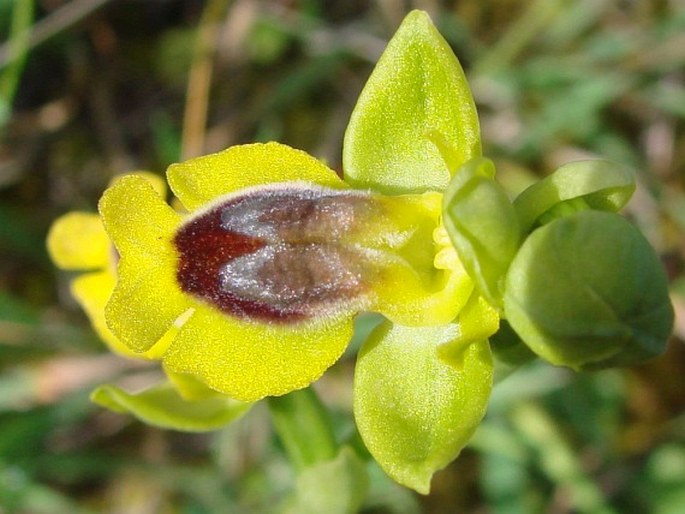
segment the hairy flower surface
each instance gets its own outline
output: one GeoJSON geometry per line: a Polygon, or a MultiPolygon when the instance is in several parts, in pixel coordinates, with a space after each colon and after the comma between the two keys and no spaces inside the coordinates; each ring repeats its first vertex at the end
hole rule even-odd
{"type": "Polygon", "coordinates": [[[235,146],[225,151],[169,167],[168,184],[190,214],[185,217],[169,207],[146,181],[136,176],[124,177],[105,193],[99,205],[103,222],[120,255],[117,284],[105,310],[108,325],[119,340],[134,352],[147,352],[174,326],[180,327],[162,358],[167,371],[196,375],[211,388],[237,399],[251,401],[270,395],[280,395],[309,385],[340,357],[352,336],[354,316],[361,311],[379,311],[392,321],[406,326],[442,325],[455,319],[474,287],[453,251],[440,236],[441,194],[432,191],[389,197],[369,190],[352,189],[325,165],[307,154],[277,143],[235,146]]]}

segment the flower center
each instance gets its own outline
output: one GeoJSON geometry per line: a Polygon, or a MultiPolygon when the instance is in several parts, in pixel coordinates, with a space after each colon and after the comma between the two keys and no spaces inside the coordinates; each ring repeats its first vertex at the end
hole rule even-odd
{"type": "Polygon", "coordinates": [[[182,290],[206,301],[223,311],[237,316],[268,321],[292,322],[311,318],[324,311],[361,301],[368,290],[374,274],[373,252],[363,244],[366,220],[383,217],[383,207],[372,195],[356,191],[327,189],[294,183],[248,190],[238,195],[229,195],[184,223],[173,241],[179,253],[177,280],[182,290]]]}

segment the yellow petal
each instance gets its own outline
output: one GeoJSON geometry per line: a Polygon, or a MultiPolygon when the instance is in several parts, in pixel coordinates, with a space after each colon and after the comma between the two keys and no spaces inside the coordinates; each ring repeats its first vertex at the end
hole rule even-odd
{"type": "Polygon", "coordinates": [[[200,378],[211,388],[238,400],[255,401],[266,396],[277,396],[305,387],[320,377],[342,354],[353,333],[353,321],[351,317],[339,319],[324,319],[296,325],[267,324],[246,322],[224,315],[209,307],[201,306],[183,326],[164,359],[167,368],[176,373],[189,373],[200,378]]]}
{"type": "Polygon", "coordinates": [[[104,193],[99,203],[99,208],[105,228],[121,255],[136,254],[150,257],[175,258],[175,252],[171,241],[181,218],[179,214],[166,204],[148,181],[140,176],[131,175],[120,178],[104,193]]]}
{"type": "Polygon", "coordinates": [[[273,142],[234,146],[221,152],[172,165],[168,168],[167,177],[172,190],[188,210],[194,210],[223,195],[245,188],[269,183],[293,181],[308,181],[335,188],[347,187],[345,183],[330,169],[318,160],[306,153],[278,143],[273,142]]]}
{"type": "Polygon", "coordinates": [[[154,173],[146,171],[134,171],[121,175],[115,176],[111,181],[109,185],[111,186],[125,176],[134,175],[144,178],[151,184],[153,188],[162,198],[166,198],[167,192],[167,187],[166,182],[163,177],[154,173]]]}
{"type": "Polygon", "coordinates": [[[72,281],[71,288],[72,293],[79,304],[84,310],[97,334],[114,353],[130,358],[159,359],[166,350],[178,331],[178,327],[173,327],[156,343],[147,352],[137,353],[131,350],[118,339],[107,326],[105,315],[105,308],[115,286],[116,280],[112,273],[106,271],[85,274],[72,281]]]}
{"type": "Polygon", "coordinates": [[[51,226],[47,239],[47,246],[50,257],[57,266],[64,269],[87,269],[104,268],[108,265],[111,246],[107,235],[97,214],[84,212],[70,212],[57,219],[51,226]]]}
{"type": "Polygon", "coordinates": [[[122,257],[119,263],[118,272],[119,280],[105,309],[107,324],[114,334],[128,347],[135,352],[144,352],[151,349],[174,325],[176,321],[192,304],[192,299],[181,291],[176,282],[176,267],[175,260],[149,260],[136,255],[122,257]]]}
{"type": "Polygon", "coordinates": [[[109,328],[127,347],[136,352],[148,351],[173,327],[174,323],[191,305],[191,299],[182,293],[176,282],[176,252],[173,246],[172,239],[181,218],[159,196],[145,179],[137,176],[128,176],[122,178],[106,191],[99,205],[105,227],[121,255],[117,271],[119,279],[105,310],[105,315],[109,328]]]}
{"type": "Polygon", "coordinates": [[[86,313],[93,327],[98,335],[108,346],[114,352],[131,358],[136,355],[122,344],[107,327],[104,314],[105,306],[115,286],[115,277],[108,271],[103,271],[85,274],[72,281],[71,286],[72,294],[86,313]]]}

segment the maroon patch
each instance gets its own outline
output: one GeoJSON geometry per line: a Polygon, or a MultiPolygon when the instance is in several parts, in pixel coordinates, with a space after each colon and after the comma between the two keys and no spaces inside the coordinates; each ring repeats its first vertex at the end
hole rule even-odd
{"type": "Polygon", "coordinates": [[[372,267],[371,260],[363,248],[345,242],[346,235],[353,233],[363,219],[379,209],[378,204],[367,194],[291,185],[287,187],[256,189],[240,196],[232,196],[182,225],[173,241],[180,255],[177,273],[178,282],[184,291],[207,301],[227,313],[241,317],[271,321],[292,322],[310,318],[329,306],[351,301],[363,294],[369,288],[365,278],[372,267]]]}

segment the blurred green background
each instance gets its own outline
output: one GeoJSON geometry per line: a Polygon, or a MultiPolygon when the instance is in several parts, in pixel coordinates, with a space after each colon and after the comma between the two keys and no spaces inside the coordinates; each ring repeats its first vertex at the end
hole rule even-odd
{"type": "MultiPolygon", "coordinates": [[[[676,330],[665,355],[637,368],[579,375],[538,363],[525,367],[497,386],[488,416],[462,457],[434,478],[432,495],[423,498],[394,485],[375,467],[365,513],[684,513],[685,504],[685,2],[678,0],[391,1],[253,0],[0,0],[0,514],[126,513],[273,513],[293,485],[293,474],[270,428],[267,410],[258,407],[233,426],[205,436],[156,430],[88,403],[91,387],[110,380],[133,390],[158,378],[158,368],[108,355],[68,292],[68,275],[51,266],[43,243],[52,219],[73,209],[94,211],[99,195],[115,174],[142,169],[162,173],[171,162],[245,142],[279,140],[323,158],[339,171],[342,135],[357,96],[389,37],[412,7],[426,9],[462,61],[480,111],[485,153],[496,161],[501,179],[513,194],[567,160],[601,155],[637,169],[639,190],[625,213],[640,227],[661,256],[669,274],[677,317],[676,330]]],[[[354,352],[350,352],[315,386],[335,414],[340,438],[352,435],[351,386],[354,352]]]]}

